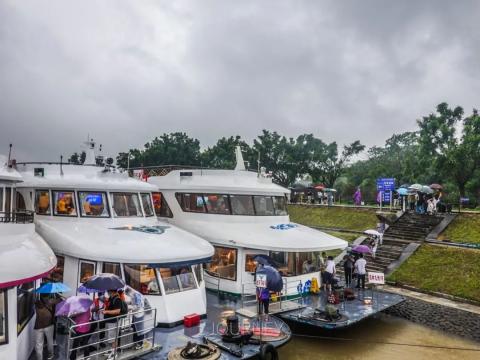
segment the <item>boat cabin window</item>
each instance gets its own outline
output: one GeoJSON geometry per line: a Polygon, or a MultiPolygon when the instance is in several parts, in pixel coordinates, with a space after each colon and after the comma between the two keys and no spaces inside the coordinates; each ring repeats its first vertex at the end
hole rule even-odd
{"type": "Polygon", "coordinates": [[[52,191],[52,195],[54,200],[54,215],[59,216],[77,216],[75,204],[74,191],[52,191]]]}
{"type": "Polygon", "coordinates": [[[122,277],[120,265],[119,263],[112,263],[104,262],[103,265],[102,269],[102,273],[107,273],[114,274],[120,277],[122,277]]]}
{"type": "Polygon", "coordinates": [[[42,279],[43,282],[63,282],[64,270],[64,257],[62,256],[57,255],[56,257],[57,261],[57,265],[56,266],[48,275],[48,276],[42,279]]]}
{"type": "Polygon", "coordinates": [[[141,193],[141,197],[143,209],[146,217],[149,217],[154,216],[154,212],[152,207],[152,203],[150,193],[141,193]]]}
{"type": "Polygon", "coordinates": [[[275,215],[280,216],[284,216],[288,215],[286,197],[282,196],[274,196],[273,198],[273,202],[275,211],[275,215]]]}
{"type": "Polygon", "coordinates": [[[215,251],[211,262],[206,265],[206,270],[210,275],[230,280],[236,280],[237,270],[237,249],[232,248],[220,247],[214,246],[215,251]]]}
{"type": "Polygon", "coordinates": [[[247,272],[254,273],[256,270],[257,262],[253,259],[258,255],[254,254],[246,254],[245,261],[245,271],[247,272]]]}
{"type": "Polygon", "coordinates": [[[125,264],[124,266],[125,280],[126,284],[136,290],[145,295],[161,295],[160,289],[159,282],[157,278],[155,269],[147,265],[131,264],[125,264]]]}
{"type": "Polygon", "coordinates": [[[163,283],[166,294],[190,290],[196,288],[195,280],[190,265],[185,267],[177,268],[159,268],[160,273],[163,283]]]}
{"type": "Polygon", "coordinates": [[[273,201],[272,197],[268,196],[253,196],[254,200],[255,212],[257,216],[273,216],[274,214],[274,208],[273,201]]]}
{"type": "Polygon", "coordinates": [[[115,217],[141,217],[143,216],[138,195],[139,194],[133,193],[111,193],[112,205],[114,212],[115,217]]]}
{"type": "Polygon", "coordinates": [[[79,282],[79,283],[83,283],[85,282],[91,277],[95,274],[95,270],[96,264],[93,262],[80,260],[79,282]]]}
{"type": "Polygon", "coordinates": [[[3,187],[0,187],[0,212],[3,212],[3,187]]]}
{"type": "Polygon", "coordinates": [[[17,289],[17,334],[20,334],[25,327],[33,316],[34,314],[34,296],[35,282],[30,282],[20,285],[17,289]]]}
{"type": "Polygon", "coordinates": [[[204,199],[202,194],[176,193],[177,199],[183,211],[188,212],[192,212],[205,213],[206,209],[204,199]]]}
{"type": "Polygon", "coordinates": [[[105,192],[93,192],[79,191],[78,194],[80,210],[81,217],[110,217],[108,208],[107,197],[105,192]]]}
{"type": "Polygon", "coordinates": [[[270,252],[270,257],[277,263],[279,272],[284,276],[294,276],[311,273],[319,271],[318,263],[317,258],[314,252],[302,252],[298,253],[292,252],[270,252]]]}
{"type": "Polygon", "coordinates": [[[207,211],[208,213],[229,215],[231,214],[229,200],[228,195],[212,194],[205,194],[204,199],[206,203],[207,211]]]}
{"type": "Polygon", "coordinates": [[[49,215],[51,214],[50,203],[50,194],[49,190],[36,190],[35,193],[35,209],[37,214],[44,215],[49,215]]]}
{"type": "Polygon", "coordinates": [[[248,195],[230,195],[231,206],[233,215],[255,215],[255,213],[252,196],[248,195]]]}
{"type": "Polygon", "coordinates": [[[8,342],[8,323],[7,302],[7,291],[5,290],[0,290],[0,345],[4,344],[8,342]]]}
{"type": "Polygon", "coordinates": [[[165,217],[172,218],[173,214],[165,198],[161,192],[154,192],[152,194],[155,212],[158,217],[165,217]]]}

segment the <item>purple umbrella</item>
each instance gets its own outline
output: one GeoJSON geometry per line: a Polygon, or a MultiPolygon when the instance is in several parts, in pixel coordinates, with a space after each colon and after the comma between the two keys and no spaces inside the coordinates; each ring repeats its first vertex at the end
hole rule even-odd
{"type": "Polygon", "coordinates": [[[371,250],[369,246],[365,245],[357,245],[352,248],[352,251],[359,253],[371,253],[371,250]]]}
{"type": "Polygon", "coordinates": [[[70,316],[80,314],[85,312],[89,310],[93,302],[89,297],[83,296],[72,296],[61,302],[56,305],[56,309],[55,316],[70,316]]]}

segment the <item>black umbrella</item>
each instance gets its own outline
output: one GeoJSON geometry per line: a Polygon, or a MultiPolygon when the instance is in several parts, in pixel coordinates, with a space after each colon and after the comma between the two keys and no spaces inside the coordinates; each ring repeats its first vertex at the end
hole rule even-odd
{"type": "Polygon", "coordinates": [[[106,291],[111,290],[115,290],[125,287],[125,282],[121,278],[114,274],[108,273],[100,273],[102,274],[95,275],[91,277],[85,282],[83,284],[86,288],[95,290],[106,291]]]}
{"type": "Polygon", "coordinates": [[[278,271],[278,270],[273,267],[269,265],[266,265],[256,271],[257,277],[260,273],[266,275],[267,279],[267,289],[274,292],[278,292],[282,290],[283,288],[283,282],[282,277],[278,271]]]}
{"type": "Polygon", "coordinates": [[[270,256],[263,254],[257,254],[253,259],[253,260],[260,264],[265,265],[270,265],[276,267],[278,267],[278,265],[275,260],[273,260],[270,256]]]}

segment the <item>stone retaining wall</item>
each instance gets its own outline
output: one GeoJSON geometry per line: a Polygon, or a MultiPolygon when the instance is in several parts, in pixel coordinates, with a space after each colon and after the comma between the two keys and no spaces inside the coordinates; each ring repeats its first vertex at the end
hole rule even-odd
{"type": "Polygon", "coordinates": [[[410,298],[406,298],[404,302],[394,306],[384,311],[386,313],[395,316],[401,317],[413,322],[422,324],[427,326],[433,328],[459,336],[471,339],[471,340],[480,341],[480,314],[475,314],[470,312],[410,298]]]}

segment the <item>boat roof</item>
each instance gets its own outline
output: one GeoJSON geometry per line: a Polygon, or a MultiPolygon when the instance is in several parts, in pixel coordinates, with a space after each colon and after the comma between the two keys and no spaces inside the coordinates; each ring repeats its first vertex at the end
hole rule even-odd
{"type": "Polygon", "coordinates": [[[16,166],[24,181],[17,187],[23,187],[68,189],[83,189],[113,191],[123,191],[146,192],[156,191],[156,187],[138,179],[130,177],[126,172],[115,172],[108,170],[106,172],[104,167],[97,166],[65,164],[61,166],[63,174],[61,175],[60,164],[40,163],[19,163],[16,166]],[[43,176],[35,176],[35,169],[43,169],[43,176]]]}
{"type": "Polygon", "coordinates": [[[282,196],[290,192],[289,190],[272,182],[271,178],[249,171],[235,170],[215,170],[190,169],[186,170],[174,170],[163,176],[153,176],[148,178],[148,182],[155,185],[161,190],[181,190],[195,192],[205,192],[243,194],[251,194],[274,195],[282,196]]]}
{"type": "Polygon", "coordinates": [[[0,288],[12,287],[44,277],[56,266],[56,257],[48,245],[35,230],[34,224],[18,224],[6,223],[0,225],[0,288]]]}
{"type": "Polygon", "coordinates": [[[273,217],[257,219],[254,217],[249,217],[240,221],[233,221],[237,217],[229,216],[229,221],[212,221],[198,220],[199,218],[189,220],[186,224],[185,228],[190,231],[194,232],[201,237],[219,245],[231,246],[272,251],[302,252],[313,251],[324,251],[336,249],[343,249],[348,246],[348,242],[323,232],[298,224],[289,222],[287,217],[280,217],[276,219],[273,217]]]}
{"type": "Polygon", "coordinates": [[[0,155],[0,182],[3,181],[21,182],[22,181],[22,177],[18,172],[18,171],[13,168],[8,166],[7,163],[8,159],[4,155],[0,155]]]}
{"type": "Polygon", "coordinates": [[[154,217],[150,218],[100,219],[73,219],[37,216],[35,220],[37,232],[43,236],[56,253],[96,261],[148,264],[167,264],[176,265],[184,263],[192,264],[208,261],[213,254],[214,249],[207,241],[175,226],[158,220],[154,217]]]}

